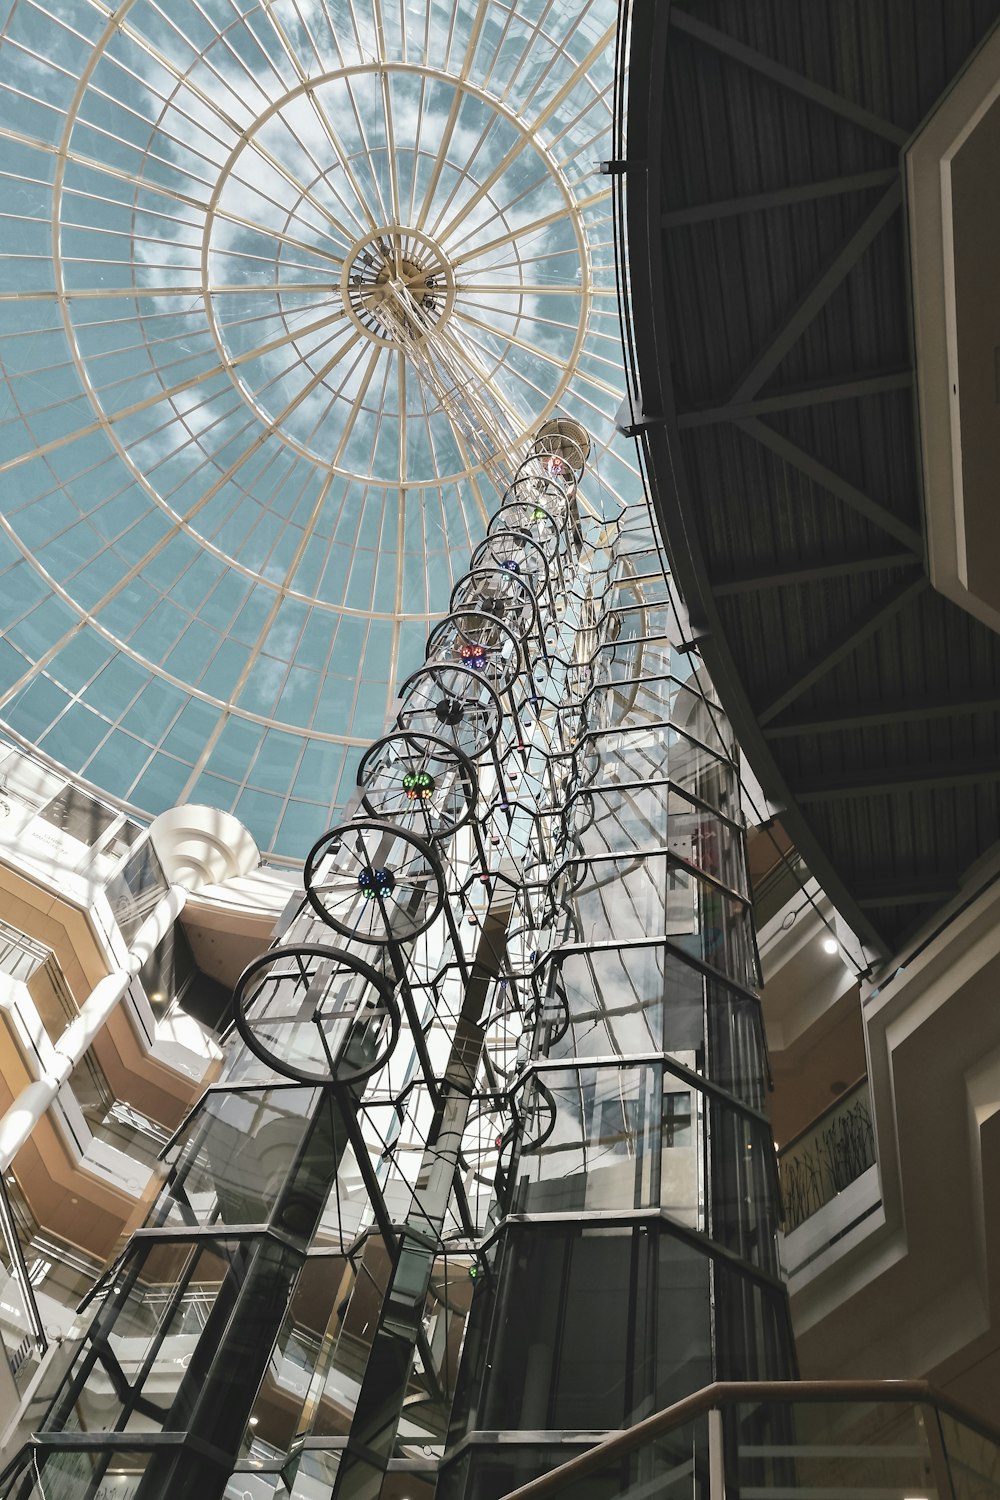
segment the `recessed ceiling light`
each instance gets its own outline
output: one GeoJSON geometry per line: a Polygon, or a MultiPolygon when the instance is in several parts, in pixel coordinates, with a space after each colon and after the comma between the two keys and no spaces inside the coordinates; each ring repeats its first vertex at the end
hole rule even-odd
{"type": "Polygon", "coordinates": [[[837,954],[839,945],[833,937],[828,937],[823,940],[822,946],[825,952],[829,954],[837,954]]]}

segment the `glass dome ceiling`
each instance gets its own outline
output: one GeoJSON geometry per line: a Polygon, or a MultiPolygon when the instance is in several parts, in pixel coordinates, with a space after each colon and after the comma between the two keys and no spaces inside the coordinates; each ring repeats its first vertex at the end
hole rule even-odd
{"type": "Polygon", "coordinates": [[[115,8],[96,0],[17,0],[0,8],[0,372],[0,719],[13,735],[143,816],[192,799],[235,811],[273,858],[299,859],[350,794],[359,752],[382,731],[398,682],[422,660],[425,637],[496,504],[496,493],[453,403],[497,411],[513,443],[557,408],[586,423],[595,438],[593,504],[639,493],[638,476],[612,426],[622,389],[608,180],[596,168],[610,152],[614,0],[458,0],[126,0],[115,8]],[[391,282],[416,301],[450,363],[450,390],[430,385],[388,304],[391,282]]]}

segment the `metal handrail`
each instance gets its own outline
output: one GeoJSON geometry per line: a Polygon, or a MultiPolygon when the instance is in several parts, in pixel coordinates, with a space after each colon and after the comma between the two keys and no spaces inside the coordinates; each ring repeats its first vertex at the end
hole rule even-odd
{"type": "Polygon", "coordinates": [[[509,1492],[502,1500],[541,1500],[630,1454],[692,1420],[720,1407],[757,1401],[772,1401],[780,1404],[865,1401],[891,1403],[928,1404],[956,1419],[1000,1448],[1000,1432],[924,1380],[815,1380],[803,1381],[714,1382],[622,1432],[616,1433],[543,1475],[509,1492]]]}
{"type": "Polygon", "coordinates": [[[12,1272],[20,1290],[35,1346],[40,1354],[44,1354],[48,1348],[48,1342],[37,1304],[32,1283],[27,1267],[5,1181],[0,1173],[0,1232],[12,1265],[12,1272]]]}

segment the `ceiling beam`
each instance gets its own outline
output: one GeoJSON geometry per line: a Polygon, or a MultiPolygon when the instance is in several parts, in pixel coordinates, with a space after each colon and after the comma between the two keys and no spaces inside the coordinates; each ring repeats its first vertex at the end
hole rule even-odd
{"type": "Polygon", "coordinates": [[[661,221],[664,228],[671,229],[803,203],[825,198],[888,187],[898,175],[897,166],[874,171],[809,182],[768,192],[714,201],[665,212],[661,221]]]}
{"type": "Polygon", "coordinates": [[[840,712],[832,705],[784,718],[780,723],[770,725],[763,731],[768,740],[788,739],[806,735],[832,733],[954,717],[963,714],[1000,713],[1000,694],[966,697],[931,697],[921,693],[919,698],[898,700],[864,705],[854,704],[840,712]]]}
{"type": "Polygon", "coordinates": [[[893,876],[874,881],[863,881],[858,884],[855,899],[862,908],[873,909],[901,906],[921,906],[933,904],[939,906],[950,900],[957,894],[960,887],[960,878],[948,872],[933,872],[922,876],[893,876]]]}
{"type": "Polygon", "coordinates": [[[737,384],[730,397],[732,403],[744,401],[756,395],[765,382],[805,332],[835,291],[900,207],[902,199],[901,180],[899,176],[881,196],[863,221],[847,239],[797,305],[793,308],[737,384]]]}
{"type": "Polygon", "coordinates": [[[877,632],[927,586],[927,579],[921,572],[916,578],[912,574],[881,594],[864,614],[857,618],[840,638],[828,644],[821,653],[813,657],[772,701],[756,712],[760,726],[766,726],[806,691],[877,632]]]}
{"type": "Polygon", "coordinates": [[[918,531],[886,508],[883,504],[855,486],[767,424],[754,418],[735,424],[746,434],[841,501],[848,507],[919,555],[923,556],[923,541],[918,531]]]}
{"type": "Polygon", "coordinates": [[[795,787],[795,799],[802,804],[876,796],[908,791],[945,789],[977,784],[988,785],[1000,782],[1000,758],[994,757],[988,760],[973,762],[938,762],[920,765],[864,768],[848,773],[832,773],[812,782],[804,781],[795,787]]]}
{"type": "Polygon", "coordinates": [[[689,12],[673,6],[670,11],[670,23],[673,28],[767,78],[778,86],[795,93],[899,147],[908,139],[909,132],[874,114],[855,102],[803,75],[739,41],[732,36],[708,25],[689,12]]]}
{"type": "Polygon", "coordinates": [[[921,561],[911,551],[898,551],[888,554],[858,555],[820,562],[803,562],[766,573],[745,574],[714,581],[711,588],[716,597],[725,597],[781,587],[800,585],[826,579],[911,566],[921,561]]]}
{"type": "Polygon", "coordinates": [[[741,403],[699,408],[679,412],[676,421],[680,430],[728,422],[737,422],[758,416],[810,407],[845,400],[856,400],[913,388],[914,372],[908,368],[875,376],[859,377],[830,385],[820,385],[782,392],[741,403]]]}

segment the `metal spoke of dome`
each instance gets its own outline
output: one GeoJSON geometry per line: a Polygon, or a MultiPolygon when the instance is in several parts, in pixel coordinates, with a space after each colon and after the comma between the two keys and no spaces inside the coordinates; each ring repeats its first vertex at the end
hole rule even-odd
{"type": "Polygon", "coordinates": [[[617,404],[610,325],[597,307],[611,292],[606,186],[594,164],[609,153],[611,0],[540,0],[530,13],[503,0],[416,0],[402,8],[374,0],[179,0],[168,7],[154,0],[12,0],[0,30],[0,178],[10,205],[0,224],[0,471],[11,479],[0,517],[0,593],[14,601],[1,621],[0,704],[7,727],[138,812],[155,812],[184,792],[237,811],[272,855],[293,859],[305,834],[349,793],[353,747],[367,744],[391,708],[398,662],[411,662],[503,480],[520,439],[559,410],[578,412],[595,434],[595,469],[613,511],[615,487],[636,485],[633,462],[612,434],[617,404]],[[435,324],[433,366],[372,316],[380,274],[401,276],[435,324]],[[476,418],[455,408],[459,382],[476,418]]]}

